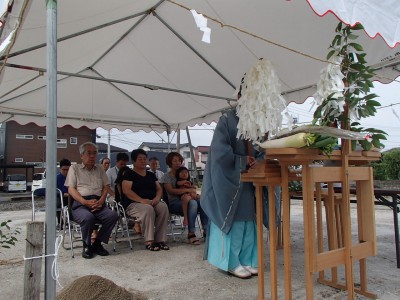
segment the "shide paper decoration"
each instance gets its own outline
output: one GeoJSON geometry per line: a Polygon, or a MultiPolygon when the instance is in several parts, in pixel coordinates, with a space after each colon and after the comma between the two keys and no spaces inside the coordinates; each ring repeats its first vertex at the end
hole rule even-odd
{"type": "Polygon", "coordinates": [[[278,133],[282,126],[282,114],[285,113],[288,119],[289,126],[291,129],[292,119],[288,113],[285,99],[281,95],[280,84],[279,79],[272,65],[268,60],[260,59],[246,74],[243,80],[241,93],[241,97],[238,102],[237,109],[237,116],[239,117],[238,128],[238,138],[242,137],[247,140],[260,141],[264,139],[267,132],[269,139],[278,133]]]}
{"type": "Polygon", "coordinates": [[[345,88],[343,80],[344,76],[345,77],[341,70],[342,57],[335,55],[329,59],[329,63],[326,67],[321,70],[320,75],[320,79],[317,85],[317,92],[313,95],[314,101],[318,106],[322,104],[324,100],[328,98],[329,95],[334,94],[334,97],[339,101],[330,101],[323,111],[323,115],[330,113],[337,117],[344,111],[344,104],[345,106],[344,96],[343,92],[345,88]]]}
{"type": "Polygon", "coordinates": [[[196,25],[203,33],[202,41],[206,43],[210,44],[210,38],[211,30],[208,26],[207,28],[207,19],[201,14],[199,14],[195,11],[197,10],[191,9],[193,10],[190,10],[193,16],[196,23],[196,25]]]}

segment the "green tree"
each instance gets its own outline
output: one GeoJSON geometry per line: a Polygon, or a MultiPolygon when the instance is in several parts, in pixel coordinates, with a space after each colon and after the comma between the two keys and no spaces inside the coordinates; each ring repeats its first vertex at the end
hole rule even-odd
{"type": "Polygon", "coordinates": [[[382,160],[379,161],[370,163],[373,168],[374,181],[375,180],[386,180],[385,166],[384,165],[382,161],[382,160]]]}
{"type": "Polygon", "coordinates": [[[400,179],[400,149],[394,149],[383,153],[382,160],[385,170],[386,179],[389,180],[396,180],[400,179]]]}

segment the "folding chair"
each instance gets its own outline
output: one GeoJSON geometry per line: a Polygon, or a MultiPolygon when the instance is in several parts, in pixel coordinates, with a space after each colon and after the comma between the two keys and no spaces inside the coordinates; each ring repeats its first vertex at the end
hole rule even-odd
{"type": "Polygon", "coordinates": [[[69,250],[71,250],[71,255],[73,259],[74,257],[74,241],[82,241],[82,235],[81,231],[80,226],[77,222],[73,221],[72,216],[72,202],[73,200],[69,195],[68,200],[68,205],[63,206],[63,202],[62,197],[60,199],[62,207],[62,213],[63,235],[63,242],[62,244],[64,249],[69,250]],[[67,232],[68,230],[68,234],[70,242],[70,247],[68,248],[66,247],[65,242],[65,236],[67,232]]]}
{"type": "Polygon", "coordinates": [[[182,235],[185,231],[185,227],[183,223],[183,215],[176,214],[171,212],[169,205],[168,195],[166,190],[163,184],[161,184],[163,190],[163,194],[162,201],[166,203],[168,207],[169,212],[168,225],[170,233],[167,233],[168,236],[172,236],[174,241],[175,241],[175,235],[182,235]],[[177,231],[175,230],[178,229],[177,231]]]}
{"type": "Polygon", "coordinates": [[[118,202],[114,200],[115,204],[115,207],[119,217],[116,227],[114,231],[114,252],[115,250],[115,243],[117,243],[117,236],[118,232],[122,232],[121,233],[124,238],[124,231],[126,231],[127,238],[129,242],[130,248],[132,251],[133,249],[131,236],[129,230],[129,225],[131,221],[133,224],[140,223],[137,218],[133,218],[127,215],[126,214],[125,210],[121,203],[118,202]]]}
{"type": "MultiPolygon", "coordinates": [[[[31,193],[32,213],[32,221],[34,221],[36,216],[36,212],[41,212],[45,211],[45,208],[37,208],[36,204],[35,203],[38,199],[40,197],[46,197],[46,188],[40,188],[35,190],[31,193]]],[[[62,200],[62,192],[57,187],[56,189],[56,194],[55,194],[57,198],[61,197],[62,200]]],[[[62,205],[61,208],[57,208],[56,212],[61,212],[62,210],[62,205]]],[[[61,220],[62,218],[60,216],[60,224],[57,225],[61,226],[61,220]]]]}

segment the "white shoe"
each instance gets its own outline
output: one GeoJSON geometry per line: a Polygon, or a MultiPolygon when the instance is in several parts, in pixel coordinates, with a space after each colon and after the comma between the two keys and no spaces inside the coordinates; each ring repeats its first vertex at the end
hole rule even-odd
{"type": "Polygon", "coordinates": [[[251,273],[251,275],[258,275],[258,268],[255,268],[251,266],[243,266],[245,269],[251,273]]]}
{"type": "Polygon", "coordinates": [[[252,275],[246,268],[241,265],[239,265],[239,266],[232,270],[228,270],[228,274],[229,273],[239,278],[243,279],[250,278],[252,275]]]}

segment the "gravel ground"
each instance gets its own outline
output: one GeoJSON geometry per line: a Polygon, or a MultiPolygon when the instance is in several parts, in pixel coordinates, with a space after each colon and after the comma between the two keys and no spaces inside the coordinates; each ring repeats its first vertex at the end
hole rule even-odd
{"type": "MultiPolygon", "coordinates": [[[[91,260],[85,260],[80,255],[81,245],[77,244],[75,258],[71,258],[70,252],[61,247],[58,258],[59,282],[65,288],[75,280],[86,275],[99,275],[130,291],[138,291],[152,299],[257,299],[257,277],[246,280],[231,277],[202,260],[204,244],[198,246],[188,245],[185,236],[178,236],[174,242],[170,237],[170,251],[151,252],[144,249],[143,240],[137,237],[133,242],[133,250],[130,250],[126,239],[120,238],[116,246],[116,252],[112,252],[112,243],[106,246],[112,253],[107,257],[96,257],[91,260]]],[[[376,293],[379,299],[400,299],[399,271],[396,267],[392,211],[388,208],[378,206],[376,210],[376,226],[378,245],[378,255],[367,259],[368,279],[368,287],[370,291],[376,293]]],[[[26,230],[25,225],[31,216],[30,208],[21,209],[28,203],[8,206],[0,205],[0,220],[11,219],[13,228],[20,227],[23,231],[18,237],[17,245],[10,249],[0,249],[0,271],[3,275],[0,284],[0,299],[21,299],[23,294],[24,255],[26,230]]],[[[293,201],[291,206],[292,270],[292,287],[293,299],[305,299],[303,232],[301,201],[293,201]]],[[[347,293],[321,284],[315,281],[314,290],[314,299],[347,299],[347,293]]],[[[279,282],[278,287],[279,299],[284,299],[283,264],[283,251],[278,249],[278,270],[279,282]]],[[[269,298],[269,262],[268,242],[265,240],[265,283],[266,297],[269,298]]],[[[38,212],[37,219],[44,220],[44,212],[38,212]]],[[[43,262],[42,281],[42,293],[44,290],[44,264],[43,262]]],[[[352,215],[356,216],[356,208],[352,207],[352,215]]],[[[340,277],[343,281],[343,270],[339,270],[340,277]]],[[[355,299],[366,299],[358,295],[355,299]]],[[[358,268],[355,263],[355,275],[358,268]]],[[[356,274],[355,283],[359,280],[356,274]]],[[[56,291],[62,291],[59,286],[56,291]]]]}

